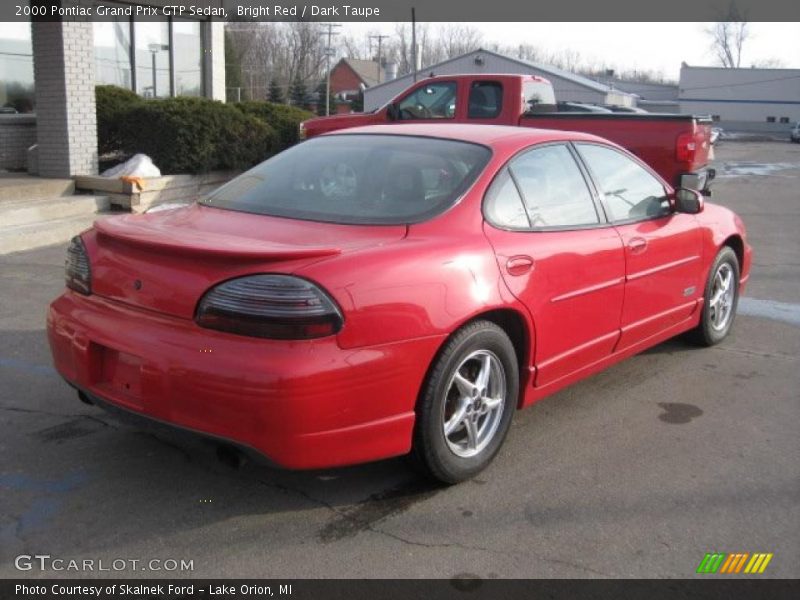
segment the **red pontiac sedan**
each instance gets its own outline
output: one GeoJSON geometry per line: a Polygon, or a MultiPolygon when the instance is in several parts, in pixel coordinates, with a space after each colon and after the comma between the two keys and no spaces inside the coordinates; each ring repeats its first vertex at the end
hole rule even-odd
{"type": "Polygon", "coordinates": [[[740,217],[691,191],[674,190],[642,162],[615,144],[587,134],[509,127],[432,124],[365,127],[318,137],[300,144],[251,169],[192,206],[156,213],[109,218],[73,239],[67,253],[67,291],[52,303],[48,316],[48,334],[56,368],[85,401],[122,409],[253,451],[284,467],[302,469],[345,465],[411,453],[428,474],[444,482],[458,482],[479,473],[500,450],[515,410],[684,331],[704,345],[719,343],[729,333],[752,260],[740,217]]]}

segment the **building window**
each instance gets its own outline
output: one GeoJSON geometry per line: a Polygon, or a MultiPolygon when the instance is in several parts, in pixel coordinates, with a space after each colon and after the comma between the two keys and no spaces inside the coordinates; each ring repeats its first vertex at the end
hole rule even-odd
{"type": "Polygon", "coordinates": [[[31,33],[30,22],[20,23],[0,22],[0,114],[7,113],[28,113],[34,110],[34,84],[31,33]]]}
{"type": "Polygon", "coordinates": [[[791,120],[787,117],[781,117],[780,119],[780,123],[784,124],[788,124],[790,121],[791,120]]]}
{"type": "Polygon", "coordinates": [[[205,58],[202,22],[177,18],[162,22],[132,20],[128,17],[121,17],[115,21],[94,22],[95,71],[97,83],[114,85],[133,90],[144,97],[153,98],[177,95],[200,96],[204,94],[204,62],[205,58]]]}
{"type": "Polygon", "coordinates": [[[775,123],[776,121],[776,117],[772,116],[768,116],[767,118],[766,116],[766,122],[771,123],[775,123]]]}
{"type": "Polygon", "coordinates": [[[96,84],[102,84],[114,85],[129,89],[133,89],[131,50],[131,28],[129,19],[123,18],[118,20],[107,22],[94,22],[94,50],[96,70],[96,84]]]}
{"type": "Polygon", "coordinates": [[[204,56],[201,23],[197,21],[185,20],[175,18],[173,23],[174,64],[175,76],[175,94],[183,96],[198,96],[203,95],[203,60],[204,56]]]}
{"type": "Polygon", "coordinates": [[[166,97],[172,95],[170,46],[170,23],[164,22],[134,21],[134,30],[136,70],[136,92],[145,97],[153,98],[160,97],[166,97]]]}

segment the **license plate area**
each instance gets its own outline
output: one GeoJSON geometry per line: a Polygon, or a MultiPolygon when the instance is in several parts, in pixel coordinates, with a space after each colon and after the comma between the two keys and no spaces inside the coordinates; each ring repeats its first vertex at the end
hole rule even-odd
{"type": "Polygon", "coordinates": [[[141,400],[142,396],[142,373],[143,359],[137,356],[99,345],[95,348],[98,359],[97,372],[97,386],[104,389],[112,399],[117,399],[122,402],[138,408],[142,406],[141,400]]]}

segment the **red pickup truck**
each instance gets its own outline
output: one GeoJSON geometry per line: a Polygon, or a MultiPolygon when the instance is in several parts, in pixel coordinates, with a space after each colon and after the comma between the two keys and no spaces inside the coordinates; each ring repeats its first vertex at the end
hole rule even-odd
{"type": "Polygon", "coordinates": [[[708,167],[708,161],[713,158],[710,140],[711,118],[689,115],[667,114],[566,112],[558,107],[552,85],[545,78],[523,75],[481,75],[436,76],[421,80],[384,106],[370,113],[358,113],[309,119],[300,125],[300,138],[308,138],[331,131],[371,124],[432,122],[507,125],[586,132],[608,139],[626,148],[647,163],[667,181],[677,187],[696,189],[709,196],[714,170],[708,167]]]}

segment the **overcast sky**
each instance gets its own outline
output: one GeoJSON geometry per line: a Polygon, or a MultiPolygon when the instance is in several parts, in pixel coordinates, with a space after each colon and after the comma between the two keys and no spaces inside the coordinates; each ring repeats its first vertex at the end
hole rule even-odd
{"type": "MultiPolygon", "coordinates": [[[[507,45],[529,43],[549,51],[572,50],[595,63],[605,62],[607,67],[619,70],[638,69],[662,72],[665,77],[677,80],[682,60],[692,65],[716,65],[715,57],[709,47],[709,37],[703,32],[709,23],[528,23],[463,23],[481,31],[486,41],[507,45]]],[[[745,42],[742,65],[748,67],[755,61],[774,59],[782,61],[784,67],[800,68],[800,23],[749,23],[751,38],[745,42]]],[[[370,33],[394,34],[395,23],[345,23],[340,31],[364,38],[370,33]]],[[[442,24],[429,24],[434,29],[442,24]]]]}

